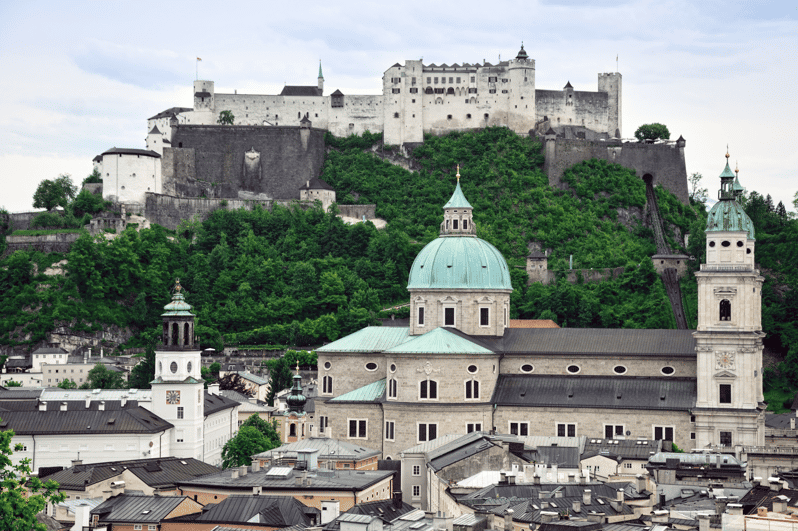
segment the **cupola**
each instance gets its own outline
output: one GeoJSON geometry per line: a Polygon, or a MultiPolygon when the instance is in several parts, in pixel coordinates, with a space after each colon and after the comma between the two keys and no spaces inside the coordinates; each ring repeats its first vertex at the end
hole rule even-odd
{"type": "Polygon", "coordinates": [[[192,307],[185,300],[182,287],[178,278],[174,288],[171,302],[164,307],[164,313],[162,314],[163,328],[163,334],[162,338],[163,346],[166,350],[194,350],[194,315],[191,311],[192,307]]]}
{"type": "Polygon", "coordinates": [[[304,413],[304,407],[308,399],[302,394],[302,379],[299,373],[299,364],[297,361],[296,373],[293,377],[293,385],[287,398],[286,401],[290,412],[300,413],[304,413]]]}
{"type": "Polygon", "coordinates": [[[460,186],[460,181],[459,164],[457,170],[457,182],[455,190],[448,202],[444,206],[444,220],[441,224],[440,229],[440,236],[476,236],[476,230],[473,221],[473,208],[464,195],[460,186]]]}

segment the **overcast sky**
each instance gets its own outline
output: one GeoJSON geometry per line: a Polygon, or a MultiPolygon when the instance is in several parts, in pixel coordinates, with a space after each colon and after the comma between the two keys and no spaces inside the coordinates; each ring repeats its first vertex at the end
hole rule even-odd
{"type": "Polygon", "coordinates": [[[422,57],[425,63],[493,62],[514,57],[522,41],[536,64],[536,88],[561,89],[569,79],[576,90],[597,90],[597,73],[618,70],[623,74],[623,135],[629,138],[642,123],[661,122],[668,126],[674,139],[685,136],[687,171],[704,174],[704,184],[714,198],[728,143],[732,162],[739,161],[742,186],[770,195],[792,210],[792,197],[798,189],[796,143],[798,111],[797,2],[671,1],[504,1],[282,2],[80,2],[0,2],[0,96],[7,108],[0,115],[0,207],[13,211],[31,210],[33,193],[39,182],[69,172],[77,184],[91,172],[91,158],[111,147],[145,148],[146,118],[172,106],[192,106],[192,85],[198,56],[200,78],[215,81],[217,92],[278,93],[284,84],[315,84],[319,59],[324,69],[326,95],[338,88],[345,93],[379,94],[383,72],[392,64],[422,57]]]}

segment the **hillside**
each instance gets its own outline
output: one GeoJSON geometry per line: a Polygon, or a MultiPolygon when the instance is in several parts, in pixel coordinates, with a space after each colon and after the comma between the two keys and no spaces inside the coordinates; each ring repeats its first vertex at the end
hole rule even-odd
{"type": "MultiPolygon", "coordinates": [[[[204,347],[244,344],[316,345],[375,322],[380,308],[407,300],[405,288],[410,265],[422,246],[437,236],[444,202],[452,195],[458,163],[463,191],[473,206],[478,235],[500,249],[512,267],[512,318],[553,318],[562,326],[674,328],[674,321],[662,282],[652,268],[650,257],[655,251],[652,232],[645,224],[645,185],[632,171],[596,159],[571,168],[564,177],[572,190],[551,189],[543,172],[540,144],[499,127],[426,139],[412,154],[415,173],[376,157],[370,147],[380,143],[380,134],[339,140],[328,135],[328,152],[322,177],[337,190],[340,203],[377,203],[377,216],[388,220],[387,229],[378,231],[369,223],[350,226],[319,209],[276,208],[271,212],[218,210],[205,222],[184,223],[174,235],[159,227],[126,232],[109,242],[82,235],[68,255],[17,252],[0,263],[0,345],[28,349],[41,342],[56,325],[68,325],[72,330],[90,332],[112,325],[128,332],[130,339],[122,346],[143,346],[159,335],[159,316],[175,277],[179,277],[199,315],[197,331],[204,347]],[[597,284],[526,285],[525,260],[531,246],[550,250],[549,269],[565,270],[572,254],[576,268],[624,267],[626,271],[617,279],[597,284]],[[66,275],[44,276],[46,266],[67,258],[66,275]]],[[[794,241],[795,220],[775,226],[777,235],[758,237],[758,258],[779,277],[780,289],[765,292],[765,318],[774,350],[785,354],[796,325],[784,314],[793,307],[796,279],[779,249],[794,241]]],[[[660,187],[655,191],[670,243],[674,250],[687,232],[693,233],[687,252],[699,257],[703,249],[704,210],[685,206],[660,187]]],[[[696,312],[694,280],[681,281],[693,327],[696,312]]],[[[714,189],[714,178],[703,184],[714,189]]]]}

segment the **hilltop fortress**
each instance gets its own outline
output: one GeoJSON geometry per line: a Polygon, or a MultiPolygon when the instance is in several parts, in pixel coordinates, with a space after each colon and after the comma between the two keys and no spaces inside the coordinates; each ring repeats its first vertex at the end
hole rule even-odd
{"type": "MultiPolygon", "coordinates": [[[[538,135],[546,144],[546,169],[551,185],[560,186],[562,173],[569,166],[595,156],[630,167],[655,184],[662,183],[684,201],[688,199],[684,164],[684,140],[666,145],[649,146],[622,142],[622,77],[620,73],[598,73],[598,91],[576,91],[569,81],[561,91],[535,88],[535,62],[522,47],[513,59],[497,63],[425,64],[420,60],[406,60],[404,66],[396,63],[384,72],[382,95],[348,95],[336,90],[326,96],[321,65],[316,84],[304,86],[286,85],[278,95],[216,93],[213,80],[195,80],[193,107],[172,107],[147,119],[146,149],[111,149],[93,159],[103,178],[103,197],[145,210],[148,218],[164,206],[165,198],[231,199],[268,202],[324,197],[325,207],[334,200],[334,191],[319,178],[325,154],[324,134],[327,130],[338,137],[381,131],[385,144],[401,146],[405,151],[422,142],[425,135],[503,126],[521,135],[538,135]],[[222,111],[231,111],[236,125],[217,125],[222,111]]],[[[181,203],[170,208],[179,218],[192,207],[181,203]]]]}

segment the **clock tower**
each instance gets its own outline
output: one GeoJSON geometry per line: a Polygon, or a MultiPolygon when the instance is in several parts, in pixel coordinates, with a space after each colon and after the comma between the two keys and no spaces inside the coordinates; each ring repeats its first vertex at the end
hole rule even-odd
{"type": "Polygon", "coordinates": [[[697,449],[718,445],[727,446],[764,446],[764,409],[762,385],[762,363],[761,290],[764,279],[755,268],[754,254],[755,234],[753,223],[736,200],[744,190],[729,166],[727,153],[727,164],[721,175],[721,187],[717,201],[708,214],[706,230],[706,262],[696,274],[698,289],[698,325],[695,333],[697,356],[697,399],[694,411],[697,449]]]}
{"type": "Polygon", "coordinates": [[[186,303],[180,281],[176,280],[171,302],[164,307],[162,343],[156,347],[155,378],[152,384],[152,409],[156,414],[174,425],[171,435],[170,447],[172,456],[181,457],[192,457],[203,461],[204,439],[204,382],[200,376],[201,364],[201,352],[195,342],[194,329],[194,316],[191,311],[192,306],[186,303]]]}

